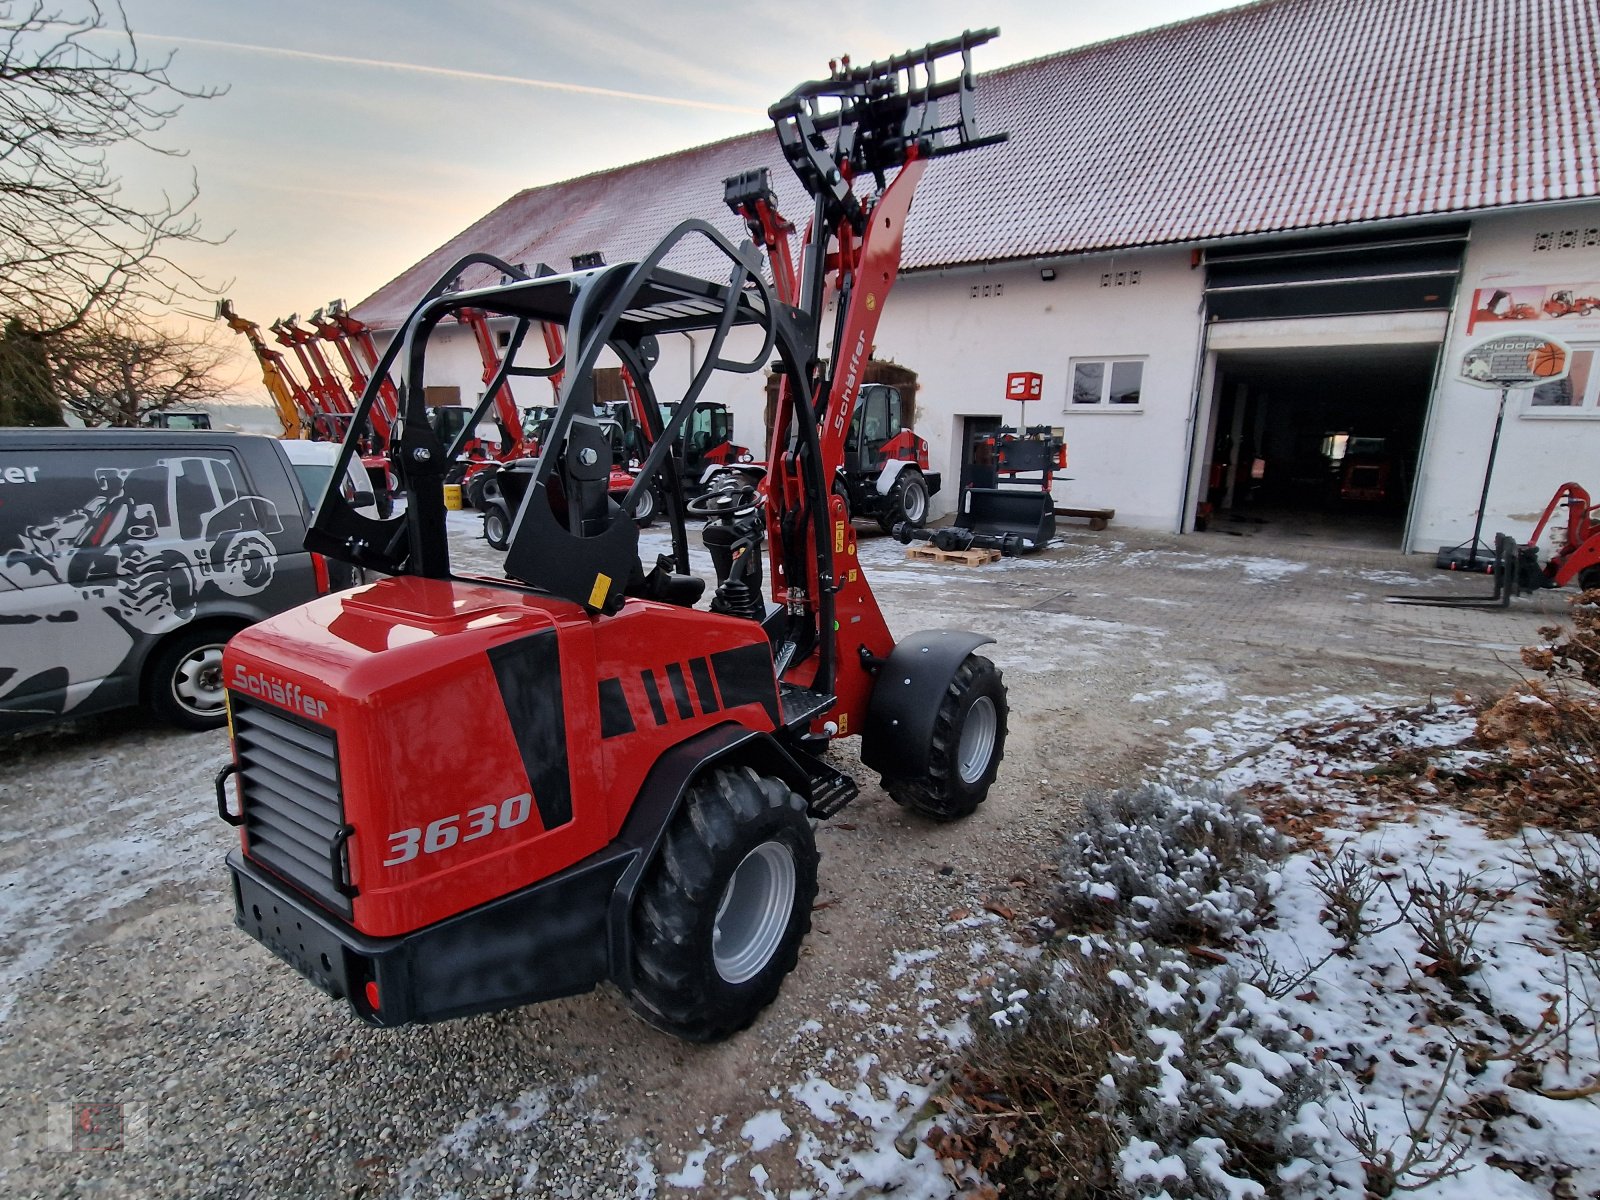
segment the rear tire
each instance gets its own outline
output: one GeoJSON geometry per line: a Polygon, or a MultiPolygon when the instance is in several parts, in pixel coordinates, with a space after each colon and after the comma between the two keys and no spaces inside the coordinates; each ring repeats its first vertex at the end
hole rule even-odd
{"type": "Polygon", "coordinates": [[[225,693],[222,678],[222,650],[234,630],[214,627],[183,630],[164,643],[146,666],[144,691],[147,708],[158,718],[180,728],[197,731],[218,728],[226,723],[225,693]]]}
{"type": "Polygon", "coordinates": [[[896,480],[888,497],[886,507],[877,519],[882,532],[892,533],[895,525],[903,521],[914,527],[921,527],[926,521],[929,510],[929,494],[926,481],[918,470],[904,469],[896,480]]]}
{"type": "Polygon", "coordinates": [[[492,548],[503,551],[508,548],[511,525],[511,517],[504,504],[497,500],[487,500],[483,515],[483,530],[485,539],[492,548]]]}
{"type": "Polygon", "coordinates": [[[677,1037],[696,1042],[719,1041],[749,1026],[777,994],[786,975],[795,967],[816,894],[818,857],[804,800],[780,780],[742,768],[710,771],[692,786],[645,881],[633,914],[634,968],[629,1003],[646,1022],[677,1037]]]}
{"type": "Polygon", "coordinates": [[[986,658],[969,654],[947,687],[935,720],[927,775],[920,779],[884,781],[893,801],[941,822],[969,816],[986,798],[1003,757],[1008,715],[1006,691],[998,669],[986,658]]]}

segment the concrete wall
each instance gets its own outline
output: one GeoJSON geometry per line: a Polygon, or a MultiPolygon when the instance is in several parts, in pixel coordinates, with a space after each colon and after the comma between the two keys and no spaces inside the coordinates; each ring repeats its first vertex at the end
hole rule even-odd
{"type": "MultiPolygon", "coordinates": [[[[1600,349],[1600,310],[1591,316],[1547,317],[1541,310],[1535,319],[1490,321],[1472,318],[1474,294],[1503,288],[1538,311],[1550,289],[1573,286],[1579,295],[1600,296],[1600,205],[1590,204],[1476,218],[1423,448],[1408,549],[1427,552],[1470,538],[1495,419],[1499,392],[1467,384],[1459,375],[1463,354],[1472,344],[1500,334],[1537,332],[1559,338],[1575,348],[1600,349]],[[1571,246],[1562,246],[1563,233],[1573,234],[1571,246]]],[[[1525,536],[1558,485],[1570,479],[1600,491],[1600,409],[1593,402],[1578,410],[1558,410],[1530,406],[1530,390],[1518,389],[1510,397],[1483,526],[1488,542],[1496,531],[1525,536]]]]}
{"type": "Polygon", "coordinates": [[[1056,278],[1043,281],[1040,265],[901,278],[878,332],[876,354],[916,370],[921,379],[919,432],[929,439],[932,465],[946,474],[947,491],[935,501],[935,513],[951,510],[962,456],[958,441],[962,416],[997,416],[1015,425],[1020,406],[1004,399],[1005,376],[1009,371],[1032,370],[1044,375],[1044,400],[1027,406],[1026,422],[1064,427],[1070,466],[1053,491],[1061,505],[1116,508],[1118,524],[1175,529],[1180,515],[1188,440],[1187,429],[1195,383],[1203,271],[1190,269],[1190,252],[1168,250],[1093,257],[1049,264],[1056,278]],[[1144,360],[1142,402],[1137,406],[1074,406],[1068,398],[1072,359],[1138,357],[1144,360]],[[1115,276],[1138,271],[1138,284],[1115,285],[1115,276]],[[1107,272],[1114,278],[1108,287],[1100,283],[1107,272]]]}

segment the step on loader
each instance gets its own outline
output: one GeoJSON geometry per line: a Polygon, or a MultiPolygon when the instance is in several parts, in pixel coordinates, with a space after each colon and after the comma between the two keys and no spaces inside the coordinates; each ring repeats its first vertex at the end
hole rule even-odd
{"type": "Polygon", "coordinates": [[[219,813],[242,833],[229,861],[238,925],[365,1020],[383,1026],[435,1021],[584,992],[609,979],[647,1023],[688,1040],[719,1040],[751,1024],[795,965],[818,884],[813,826],[856,796],[857,783],[825,754],[835,737],[860,736],[862,760],[897,802],[938,821],[969,816],[987,796],[1005,749],[1007,694],[980,633],[941,629],[893,639],[863,572],[841,499],[831,492],[864,361],[896,272],[911,195],[934,158],[1000,140],[977,133],[970,51],[994,35],[984,30],[801,86],[770,110],[788,157],[814,201],[803,245],[769,244],[771,283],[756,248],[688,219],[642,259],[538,278],[482,253],[452,266],[418,303],[372,376],[381,380],[398,357],[401,409],[394,459],[407,500],[403,513],[377,520],[330,493],[307,544],[385,577],[255,625],[230,642],[225,658],[234,757],[215,782],[219,813]],[[466,305],[515,323],[502,371],[538,376],[564,370],[557,409],[516,511],[502,577],[457,573],[450,564],[442,481],[455,455],[426,424],[422,386],[430,332],[466,305]],[[689,571],[687,537],[670,451],[714,372],[757,373],[775,361],[783,376],[765,477],[754,487],[718,490],[693,501],[720,576],[712,596],[689,571]],[[604,352],[620,358],[644,393],[649,449],[632,491],[664,481],[674,549],[646,571],[629,507],[609,497],[610,448],[592,413],[593,373],[604,352]],[[660,334],[703,330],[706,353],[664,421],[649,368],[660,334]],[[517,344],[541,321],[566,328],[565,357],[551,368],[515,366],[517,344]],[[451,293],[447,283],[475,262],[501,270],[506,283],[451,293]],[[663,265],[677,248],[723,271],[691,276],[663,265]],[[836,351],[823,366],[822,325],[830,293],[837,298],[836,351]],[[735,329],[760,346],[749,358],[729,357],[735,329]]]}

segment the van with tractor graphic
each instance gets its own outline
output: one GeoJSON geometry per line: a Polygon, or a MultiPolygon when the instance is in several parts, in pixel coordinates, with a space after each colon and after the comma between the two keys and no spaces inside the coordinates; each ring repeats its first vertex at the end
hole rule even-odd
{"type": "MultiPolygon", "coordinates": [[[[272,439],[201,431],[0,430],[0,732],[135,703],[184,728],[210,728],[224,722],[221,647],[240,628],[329,589],[329,567],[302,549],[309,505],[282,451],[272,439]]],[[[335,568],[342,584],[350,581],[348,570],[335,568]]]]}

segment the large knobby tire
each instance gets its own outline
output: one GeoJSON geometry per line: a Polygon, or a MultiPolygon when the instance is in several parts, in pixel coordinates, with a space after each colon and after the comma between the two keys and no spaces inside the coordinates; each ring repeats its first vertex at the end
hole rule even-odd
{"type": "Polygon", "coordinates": [[[784,977],[795,967],[816,894],[818,856],[804,800],[779,780],[742,768],[707,772],[691,788],[644,883],[633,914],[634,964],[629,1003],[644,1020],[665,1032],[694,1042],[719,1041],[747,1027],[777,995],[784,977]]]}
{"type": "Polygon", "coordinates": [[[129,624],[143,633],[159,633],[193,616],[196,603],[196,585],[193,566],[183,554],[175,550],[164,550],[152,557],[136,563],[128,560],[125,573],[119,579],[119,611],[129,624]]]}
{"type": "Polygon", "coordinates": [[[487,472],[479,472],[466,481],[462,489],[463,504],[469,509],[477,511],[484,509],[485,499],[485,488],[491,474],[487,472]]]}
{"type": "Polygon", "coordinates": [[[903,469],[891,488],[886,506],[877,519],[882,532],[891,533],[896,525],[903,521],[914,527],[920,527],[926,522],[929,510],[929,494],[926,481],[919,471],[912,469],[903,469]]]}
{"type": "Polygon", "coordinates": [[[935,721],[926,776],[918,779],[884,781],[892,800],[936,820],[949,821],[970,815],[986,798],[1003,757],[1008,715],[1007,694],[998,669],[986,658],[968,654],[944,693],[935,721]]]}
{"type": "Polygon", "coordinates": [[[212,626],[181,631],[166,641],[149,660],[144,677],[144,697],[147,708],[161,720],[184,729],[206,731],[226,724],[222,663],[223,649],[234,629],[212,626]]]}
{"type": "Polygon", "coordinates": [[[508,548],[512,522],[509,512],[502,502],[492,499],[487,501],[483,513],[483,530],[485,539],[492,548],[503,551],[508,548]]]}
{"type": "Polygon", "coordinates": [[[1587,591],[1600,589],[1600,565],[1596,565],[1585,568],[1578,573],[1577,582],[1580,591],[1587,591]]]}

